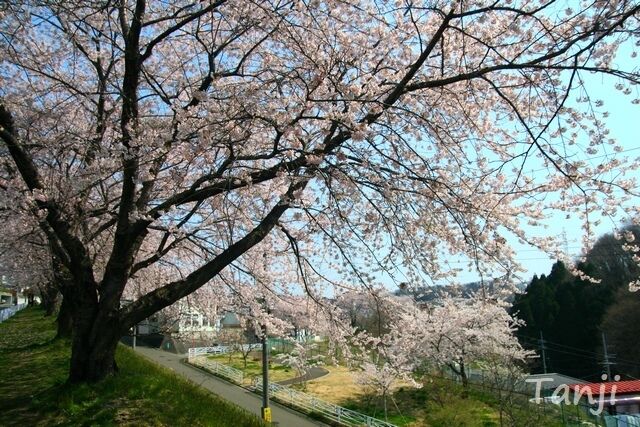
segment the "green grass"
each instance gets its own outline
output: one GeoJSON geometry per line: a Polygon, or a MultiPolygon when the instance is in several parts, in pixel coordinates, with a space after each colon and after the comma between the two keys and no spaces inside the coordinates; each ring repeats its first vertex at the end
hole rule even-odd
{"type": "Polygon", "coordinates": [[[263,425],[257,417],[193,384],[178,377],[170,371],[149,362],[123,346],[118,347],[116,358],[120,371],[117,375],[91,385],[70,385],[66,383],[70,350],[69,341],[54,340],[55,328],[54,319],[44,317],[42,310],[28,307],[0,325],[0,426],[44,426],[61,425],[71,426],[118,425],[141,426],[258,426],[263,425]]]}
{"type": "MultiPolygon", "coordinates": [[[[227,365],[244,372],[245,382],[250,383],[254,377],[261,377],[262,373],[262,366],[260,353],[251,353],[247,359],[246,369],[240,353],[236,353],[221,355],[209,356],[210,359],[222,364],[227,365]]],[[[278,382],[297,377],[299,373],[289,367],[271,360],[269,371],[269,379],[273,382],[278,382]]]]}
{"type": "MultiPolygon", "coordinates": [[[[562,426],[560,414],[552,413],[542,413],[536,405],[531,405],[526,397],[507,406],[502,415],[502,424],[500,420],[499,399],[491,392],[471,384],[465,396],[461,385],[451,380],[435,377],[429,377],[425,379],[423,387],[418,389],[408,386],[397,389],[387,401],[388,421],[399,426],[413,427],[418,426],[447,427],[455,426],[476,427],[497,427],[501,425],[518,426],[533,426],[558,427],[562,426]]],[[[384,406],[382,398],[371,393],[367,393],[340,402],[341,406],[384,420],[384,406]]]]}

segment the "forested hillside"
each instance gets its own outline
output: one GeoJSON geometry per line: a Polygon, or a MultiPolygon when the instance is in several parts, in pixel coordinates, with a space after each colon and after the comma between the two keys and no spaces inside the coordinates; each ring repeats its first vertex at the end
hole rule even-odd
{"type": "MultiPolygon", "coordinates": [[[[637,343],[637,338],[640,334],[640,295],[629,292],[628,284],[637,278],[640,272],[634,259],[635,253],[634,242],[640,238],[640,227],[628,225],[617,239],[612,233],[602,236],[588,253],[584,262],[578,264],[578,269],[600,282],[596,283],[571,274],[566,266],[558,260],[548,275],[534,276],[524,293],[516,296],[512,310],[518,317],[527,323],[518,330],[518,338],[525,347],[541,352],[544,338],[547,372],[556,372],[596,381],[604,371],[604,356],[603,331],[607,344],[607,348],[614,373],[635,377],[640,375],[640,347],[637,343]]],[[[543,372],[544,364],[541,357],[534,360],[531,367],[534,372],[543,372]]]]}

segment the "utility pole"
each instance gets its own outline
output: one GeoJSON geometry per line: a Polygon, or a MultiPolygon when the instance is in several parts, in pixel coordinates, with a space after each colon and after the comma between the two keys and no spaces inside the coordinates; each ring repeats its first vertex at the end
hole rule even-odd
{"type": "Polygon", "coordinates": [[[262,325],[262,381],[263,385],[262,398],[262,420],[269,424],[272,422],[271,408],[269,406],[269,393],[268,370],[268,350],[267,329],[266,325],[262,325]]]}
{"type": "MultiPolygon", "coordinates": [[[[261,411],[262,419],[267,425],[271,425],[272,421],[272,416],[271,409],[269,406],[269,377],[268,372],[269,366],[268,355],[269,351],[268,344],[267,326],[266,321],[261,325],[262,333],[262,406],[261,411]]],[[[261,303],[266,314],[270,313],[266,298],[264,297],[257,300],[261,303]]],[[[264,259],[266,254],[262,254],[264,259]]]]}
{"type": "Polygon", "coordinates": [[[540,331],[540,344],[542,356],[543,366],[543,370],[545,374],[547,373],[546,354],[545,349],[546,351],[545,343],[542,331],[540,331]]]}
{"type": "Polygon", "coordinates": [[[136,348],[137,330],[137,324],[135,324],[133,328],[133,340],[132,347],[134,351],[136,348]]]}
{"type": "Polygon", "coordinates": [[[602,364],[604,365],[606,372],[607,376],[607,380],[610,381],[612,380],[611,369],[611,365],[614,363],[609,359],[614,357],[614,355],[609,355],[606,340],[605,334],[606,333],[602,332],[602,340],[603,346],[604,360],[602,364]]]}

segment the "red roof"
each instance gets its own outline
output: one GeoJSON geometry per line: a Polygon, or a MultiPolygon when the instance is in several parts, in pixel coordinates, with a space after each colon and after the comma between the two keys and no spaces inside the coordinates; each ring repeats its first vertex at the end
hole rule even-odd
{"type": "Polygon", "coordinates": [[[590,389],[592,395],[596,395],[600,394],[601,386],[603,386],[603,394],[606,395],[612,394],[615,385],[615,395],[640,393],[640,380],[629,380],[627,381],[618,381],[597,383],[579,384],[575,384],[569,385],[569,388],[575,392],[579,391],[585,394],[588,393],[588,389],[590,389]]]}

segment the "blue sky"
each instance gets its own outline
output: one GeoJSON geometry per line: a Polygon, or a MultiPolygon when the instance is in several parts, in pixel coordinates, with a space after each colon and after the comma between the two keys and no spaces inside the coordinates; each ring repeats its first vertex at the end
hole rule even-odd
{"type": "MultiPolygon", "coordinates": [[[[637,128],[640,123],[640,106],[630,103],[635,98],[640,98],[638,90],[627,97],[614,88],[617,79],[583,73],[590,99],[604,101],[604,109],[610,114],[604,121],[611,132],[610,136],[617,140],[624,150],[620,153],[614,153],[608,146],[604,151],[608,156],[636,158],[640,158],[640,132],[637,128]]],[[[566,236],[566,243],[562,249],[570,258],[577,258],[582,254],[583,248],[582,242],[583,238],[582,222],[578,217],[570,215],[567,219],[566,213],[560,213],[542,222],[547,225],[547,229],[528,227],[523,227],[529,235],[542,237],[547,236],[566,236]]],[[[509,242],[517,252],[516,258],[527,271],[518,275],[516,281],[528,283],[533,275],[548,274],[555,260],[534,247],[518,243],[517,238],[510,238],[509,242]]],[[[592,219],[601,219],[601,224],[592,227],[594,238],[609,233],[629,219],[623,216],[608,218],[598,216],[592,219]]],[[[465,270],[450,280],[438,282],[435,284],[466,283],[480,280],[479,273],[465,270]]],[[[394,277],[395,281],[383,273],[376,276],[387,287],[392,290],[400,283],[408,280],[399,272],[395,272],[394,277]]],[[[631,49],[625,49],[622,68],[628,71],[640,67],[640,61],[630,56],[631,49]]],[[[462,257],[450,257],[448,261],[451,268],[466,269],[469,261],[462,257]]],[[[534,159],[526,167],[530,174],[546,173],[534,159]]],[[[590,157],[585,153],[582,158],[597,166],[603,155],[597,154],[590,157]]],[[[628,176],[636,176],[640,182],[640,171],[633,171],[628,176]]],[[[322,269],[330,278],[335,276],[332,271],[322,269]]],[[[362,268],[364,264],[353,259],[354,264],[362,268]]],[[[485,275],[484,280],[492,279],[485,275]]],[[[640,206],[640,199],[635,204],[640,206]]],[[[574,97],[579,94],[576,90],[574,97]]]]}
{"type": "MultiPolygon", "coordinates": [[[[632,99],[640,97],[640,89],[636,88],[635,92],[628,96],[623,95],[620,91],[613,89],[617,80],[599,75],[582,75],[587,80],[589,95],[594,99],[600,99],[604,101],[606,110],[609,114],[605,121],[613,136],[625,150],[615,155],[621,157],[640,158],[640,105],[631,104],[632,99]]],[[[568,218],[559,215],[545,222],[549,226],[545,231],[529,229],[535,235],[545,235],[566,236],[566,244],[565,251],[572,257],[579,257],[582,252],[582,239],[583,233],[580,220],[572,216],[568,218]]],[[[517,258],[528,271],[520,276],[524,281],[529,281],[533,274],[548,274],[555,260],[538,250],[529,246],[519,244],[513,238],[510,242],[518,252],[517,258]]],[[[599,236],[611,232],[629,218],[621,216],[613,219],[601,218],[603,222],[594,228],[595,235],[599,236]]],[[[631,48],[627,47],[620,52],[618,62],[627,70],[633,69],[637,71],[640,66],[639,57],[631,58],[631,48]]],[[[479,280],[477,272],[466,272],[461,274],[458,280],[462,283],[479,280]]],[[[640,171],[636,171],[629,174],[640,179],[640,171]]],[[[596,155],[591,159],[596,165],[600,156],[596,155]]],[[[640,199],[636,204],[640,204],[640,199]]]]}

